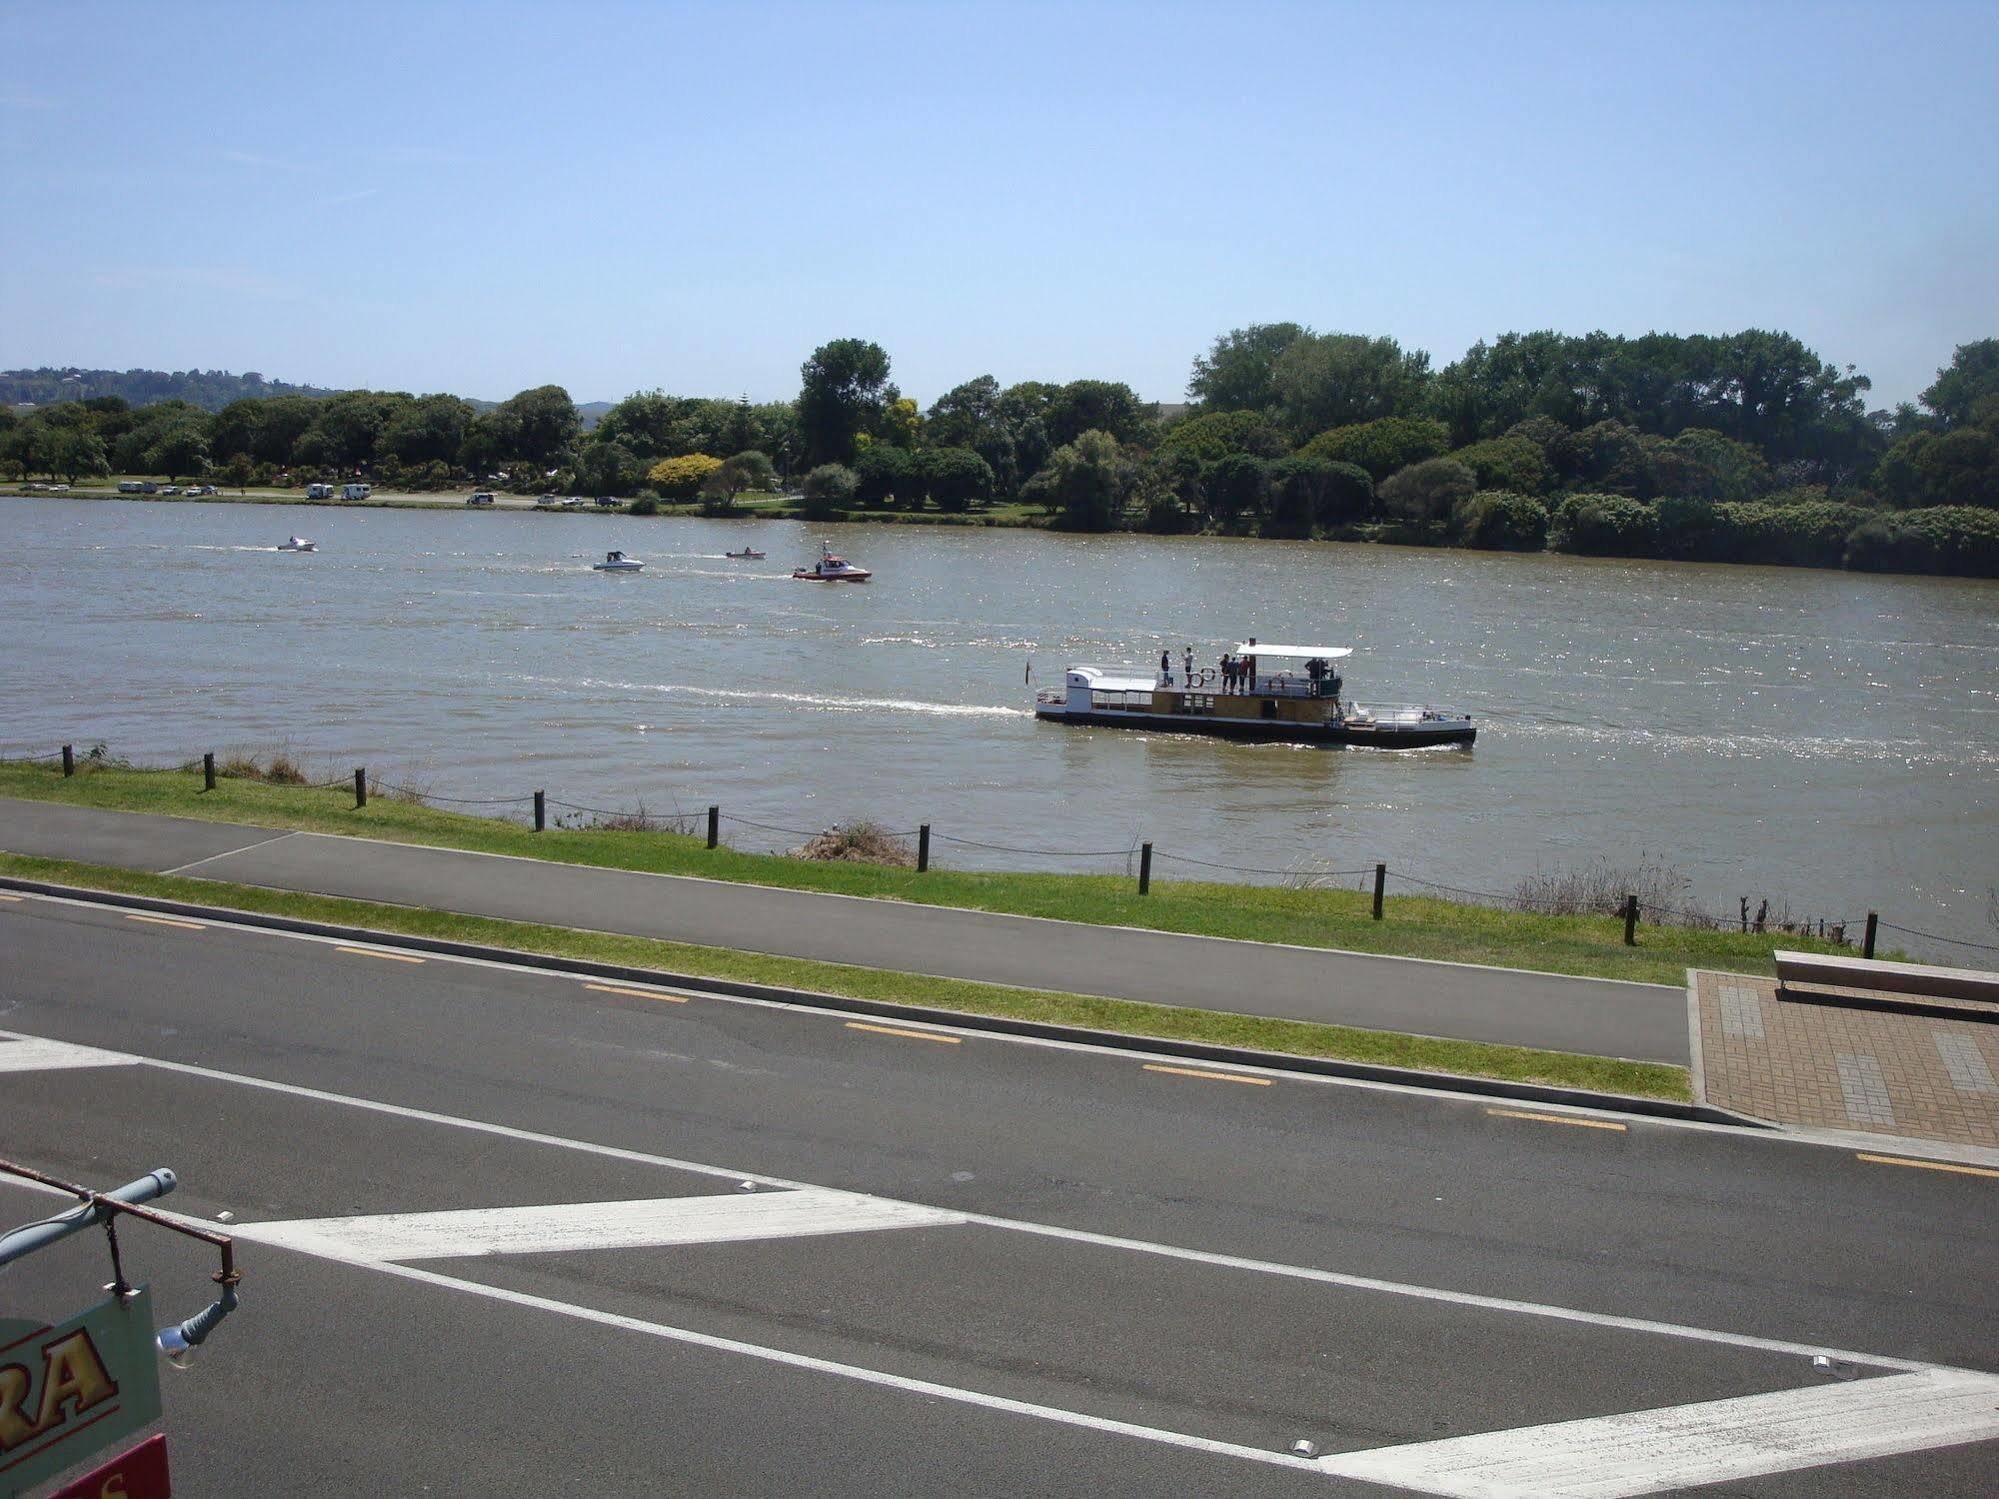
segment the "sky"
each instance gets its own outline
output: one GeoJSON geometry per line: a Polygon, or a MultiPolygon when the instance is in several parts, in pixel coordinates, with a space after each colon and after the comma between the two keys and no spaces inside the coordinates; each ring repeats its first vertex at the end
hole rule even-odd
{"type": "Polygon", "coordinates": [[[1393,337],[1445,364],[1506,330],[1722,332],[1777,327],[1874,380],[1873,407],[1913,399],[1960,343],[1999,334],[1999,4],[1724,3],[979,3],[253,3],[0,0],[0,367],[221,368],[305,383],[498,397],[551,381],[585,402],[657,387],[674,394],[790,398],[813,347],[849,335],[882,343],[901,389],[925,403],[970,377],[1123,380],[1149,400],[1181,400],[1192,360],[1225,330],[1267,320],[1393,337]]]}

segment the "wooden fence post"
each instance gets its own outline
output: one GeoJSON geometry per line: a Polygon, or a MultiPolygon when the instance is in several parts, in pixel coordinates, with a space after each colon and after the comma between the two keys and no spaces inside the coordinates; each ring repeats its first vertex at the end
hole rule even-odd
{"type": "Polygon", "coordinates": [[[1639,912],[1639,902],[1636,894],[1627,894],[1624,906],[1624,945],[1635,946],[1635,929],[1639,912]]]}
{"type": "Polygon", "coordinates": [[[1378,862],[1375,867],[1374,876],[1372,910],[1372,919],[1379,921],[1383,919],[1383,910],[1386,868],[1385,863],[1378,862]]]}
{"type": "Polygon", "coordinates": [[[354,771],[354,786],[355,804],[357,809],[365,807],[367,803],[367,775],[365,767],[357,767],[354,771]]]}
{"type": "Polygon", "coordinates": [[[717,849],[719,838],[719,806],[712,805],[708,808],[707,817],[707,828],[706,845],[709,850],[717,849]]]}
{"type": "Polygon", "coordinates": [[[1878,920],[1878,913],[1869,910],[1866,919],[1862,957],[1872,960],[1875,952],[1878,920]]]}
{"type": "Polygon", "coordinates": [[[61,751],[63,773],[65,777],[73,777],[75,772],[73,745],[63,744],[61,751]]]}
{"type": "Polygon", "coordinates": [[[1138,882],[1138,892],[1141,896],[1149,894],[1153,848],[1152,842],[1144,842],[1141,847],[1141,855],[1138,882]]]}
{"type": "Polygon", "coordinates": [[[534,831],[539,832],[545,831],[546,824],[545,809],[545,792],[538,788],[533,795],[534,831]]]}
{"type": "Polygon", "coordinates": [[[216,776],[215,756],[213,751],[204,753],[203,762],[205,791],[214,791],[217,785],[216,776]]]}
{"type": "Polygon", "coordinates": [[[917,869],[919,873],[927,872],[930,854],[931,825],[926,823],[919,826],[919,835],[917,869]]]}

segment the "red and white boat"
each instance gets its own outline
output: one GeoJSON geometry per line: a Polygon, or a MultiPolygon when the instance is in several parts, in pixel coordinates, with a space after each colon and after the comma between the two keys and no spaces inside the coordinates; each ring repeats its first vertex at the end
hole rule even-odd
{"type": "Polygon", "coordinates": [[[822,546],[821,558],[812,567],[795,569],[792,577],[797,580],[818,581],[841,581],[858,582],[867,581],[872,575],[870,570],[859,567],[832,553],[829,546],[822,546]]]}

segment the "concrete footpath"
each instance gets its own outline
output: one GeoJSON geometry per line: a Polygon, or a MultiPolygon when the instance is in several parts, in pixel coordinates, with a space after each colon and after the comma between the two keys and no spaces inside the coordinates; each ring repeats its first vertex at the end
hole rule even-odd
{"type": "Polygon", "coordinates": [[[0,850],[149,871],[921,974],[1216,1010],[1686,1065],[1690,1054],[1685,990],[1680,988],[1102,926],[515,858],[387,842],[0,798],[0,850]]]}

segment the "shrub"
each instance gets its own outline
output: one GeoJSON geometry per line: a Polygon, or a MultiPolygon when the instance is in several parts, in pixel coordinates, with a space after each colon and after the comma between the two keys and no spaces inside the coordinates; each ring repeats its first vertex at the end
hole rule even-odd
{"type": "Polygon", "coordinates": [[[628,513],[637,516],[650,516],[658,514],[659,508],[659,503],[656,497],[648,495],[638,497],[631,502],[628,508],[628,513]]]}
{"type": "Polygon", "coordinates": [[[1449,458],[1433,458],[1401,469],[1380,485],[1378,492],[1382,507],[1391,516],[1419,522],[1437,521],[1449,516],[1458,504],[1470,498],[1477,490],[1477,481],[1471,469],[1449,458]]]}
{"type": "Polygon", "coordinates": [[[1539,551],[1545,547],[1550,519],[1546,505],[1534,496],[1503,491],[1484,490],[1461,502],[1452,515],[1454,529],[1462,545],[1483,549],[1515,551],[1539,551]]]}
{"type": "Polygon", "coordinates": [[[1568,496],[1555,511],[1550,529],[1550,545],[1556,550],[1588,555],[1649,557],[1657,554],[1659,520],[1652,506],[1624,495],[1586,493],[1568,496]]]}
{"type": "Polygon", "coordinates": [[[1169,429],[1158,445],[1159,452],[1189,452],[1204,463],[1211,463],[1235,453],[1266,459],[1280,456],[1287,447],[1280,432],[1258,412],[1235,410],[1210,412],[1190,417],[1169,429]]]}
{"type": "Polygon", "coordinates": [[[803,508],[808,516],[818,519],[840,512],[854,499],[858,479],[853,471],[841,464],[826,464],[815,468],[808,473],[802,485],[803,508]]]}
{"type": "Polygon", "coordinates": [[[1471,469],[1481,490],[1507,491],[1515,494],[1534,495],[1546,493],[1553,483],[1554,475],[1541,447],[1524,437],[1504,437],[1476,443],[1452,453],[1451,458],[1471,469]]]}
{"type": "Polygon", "coordinates": [[[1342,462],[1328,462],[1326,482],[1316,523],[1320,529],[1331,529],[1341,525],[1367,520],[1373,513],[1375,506],[1375,485],[1368,472],[1357,464],[1342,462]]]}
{"type": "Polygon", "coordinates": [[[1795,566],[1840,567],[1844,560],[1849,536],[1874,514],[1860,507],[1819,501],[1778,506],[1756,502],[1728,503],[1714,506],[1715,528],[1709,556],[1732,561],[1795,566]]]}
{"type": "Polygon", "coordinates": [[[959,447],[947,447],[933,450],[922,455],[929,496],[943,512],[959,513],[991,500],[996,478],[989,464],[975,450],[959,447]]]}
{"type": "Polygon", "coordinates": [[[1844,563],[1855,571],[1937,573],[1979,577],[1999,577],[1999,512],[1980,507],[1960,506],[1932,508],[1871,517],[1852,530],[1844,549],[1844,563]]]}
{"type": "Polygon", "coordinates": [[[1445,453],[1450,448],[1450,432],[1444,424],[1427,419],[1393,417],[1331,429],[1312,438],[1299,449],[1300,455],[1338,463],[1351,463],[1365,469],[1376,483],[1398,470],[1445,453]]]}

